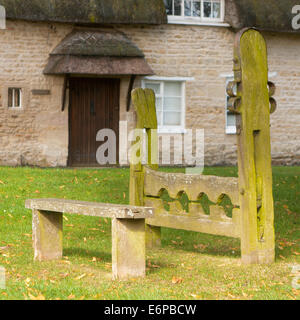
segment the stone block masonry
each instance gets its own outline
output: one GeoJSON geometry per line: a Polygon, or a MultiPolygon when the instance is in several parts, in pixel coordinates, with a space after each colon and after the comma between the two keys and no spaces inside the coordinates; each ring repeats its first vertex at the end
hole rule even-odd
{"type": "MultiPolygon", "coordinates": [[[[0,30],[0,95],[0,165],[35,165],[45,167],[67,166],[68,153],[68,108],[62,113],[61,108],[63,76],[46,76],[42,74],[51,52],[74,27],[68,24],[35,23],[8,20],[6,30],[0,30]],[[8,87],[22,88],[22,109],[8,109],[8,87]],[[50,90],[50,95],[33,95],[31,90],[50,90]]],[[[147,61],[157,76],[168,77],[191,77],[195,80],[186,82],[186,113],[185,124],[186,128],[205,129],[205,165],[236,165],[236,136],[225,134],[225,98],[226,75],[232,75],[232,56],[234,33],[227,28],[223,27],[170,25],[144,26],[115,25],[117,29],[124,32],[145,54],[147,61]]],[[[269,71],[277,74],[271,80],[276,83],[277,89],[275,97],[278,103],[278,109],[271,117],[271,132],[272,156],[274,164],[300,164],[300,90],[299,35],[275,33],[265,33],[269,54],[269,71]]],[[[129,128],[134,128],[135,116],[132,111],[126,113],[126,100],[129,77],[121,77],[120,112],[120,120],[129,120],[129,128]]],[[[140,86],[141,79],[137,79],[135,86],[140,86]]]]}

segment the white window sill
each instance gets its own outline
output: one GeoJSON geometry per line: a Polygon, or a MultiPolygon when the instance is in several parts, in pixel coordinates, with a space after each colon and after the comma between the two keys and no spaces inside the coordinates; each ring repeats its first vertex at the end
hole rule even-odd
{"type": "Polygon", "coordinates": [[[144,80],[157,81],[176,81],[174,82],[181,81],[181,82],[188,81],[193,81],[196,79],[193,77],[182,77],[180,76],[176,77],[172,77],[154,76],[146,76],[142,79],[144,80]]]}
{"type": "Polygon", "coordinates": [[[226,134],[231,135],[233,135],[237,133],[236,127],[234,126],[230,126],[226,127],[226,134]]]}
{"type": "Polygon", "coordinates": [[[184,134],[188,131],[186,129],[182,128],[158,128],[157,132],[159,133],[157,134],[184,134]]]}
{"type": "Polygon", "coordinates": [[[193,25],[204,26],[208,26],[225,27],[229,27],[231,26],[227,23],[224,23],[224,21],[220,20],[209,19],[205,20],[200,20],[199,18],[181,17],[168,16],[168,23],[171,24],[193,25]]]}

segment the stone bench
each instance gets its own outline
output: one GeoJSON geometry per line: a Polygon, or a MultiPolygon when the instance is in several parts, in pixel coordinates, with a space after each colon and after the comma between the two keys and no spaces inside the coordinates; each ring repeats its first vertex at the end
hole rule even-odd
{"type": "Polygon", "coordinates": [[[112,271],[114,279],[125,279],[145,276],[145,219],[155,216],[153,208],[120,205],[78,201],[59,199],[31,199],[26,200],[25,207],[32,210],[33,217],[32,234],[33,238],[34,256],[35,260],[43,261],[62,258],[63,244],[63,213],[76,214],[90,216],[112,218],[112,271]]]}

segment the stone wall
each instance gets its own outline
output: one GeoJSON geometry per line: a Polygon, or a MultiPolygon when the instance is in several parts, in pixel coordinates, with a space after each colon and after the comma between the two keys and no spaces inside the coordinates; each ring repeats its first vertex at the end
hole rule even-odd
{"type": "MultiPolygon", "coordinates": [[[[127,34],[145,53],[148,61],[156,75],[167,77],[193,77],[194,81],[186,81],[186,128],[200,128],[205,130],[205,165],[229,165],[236,164],[236,135],[225,134],[225,98],[226,76],[232,74],[232,65],[233,43],[235,34],[227,28],[183,25],[154,26],[149,33],[149,28],[133,27],[128,27],[124,30],[127,34]]],[[[282,164],[287,165],[300,164],[300,62],[299,53],[300,35],[273,33],[264,33],[267,43],[269,55],[269,72],[274,75],[270,80],[276,83],[277,89],[275,97],[278,103],[278,109],[271,117],[272,155],[274,164],[282,164]]]]}
{"type": "Polygon", "coordinates": [[[61,101],[63,81],[63,77],[44,76],[42,72],[47,62],[49,54],[60,41],[71,31],[72,27],[67,25],[54,25],[43,23],[32,23],[17,21],[7,21],[7,30],[0,30],[0,85],[1,91],[0,114],[0,165],[27,165],[50,166],[66,166],[68,147],[68,117],[67,112],[61,113],[61,101]],[[23,107],[18,110],[8,109],[7,98],[9,87],[22,88],[23,99],[23,107]],[[31,91],[37,89],[46,89],[51,91],[50,95],[41,96],[32,94],[31,91]]]}
{"type": "MultiPolygon", "coordinates": [[[[66,166],[68,153],[68,110],[61,112],[61,105],[63,78],[59,76],[44,76],[42,72],[47,62],[49,54],[60,41],[72,30],[73,26],[64,24],[34,23],[16,21],[7,21],[7,30],[0,30],[0,88],[1,92],[0,109],[0,165],[66,166]],[[23,108],[19,110],[10,110],[7,106],[7,87],[23,87],[23,108]],[[46,89],[51,91],[50,95],[41,96],[31,94],[33,89],[46,89]]],[[[227,28],[216,27],[175,25],[164,25],[160,26],[115,26],[124,33],[145,53],[147,61],[157,75],[165,77],[189,77],[194,79],[186,82],[186,128],[205,129],[205,165],[236,164],[236,136],[225,134],[225,84],[227,79],[223,76],[232,74],[232,57],[234,33],[227,28]]],[[[265,33],[269,51],[270,72],[278,73],[272,80],[276,83],[278,88],[276,96],[278,103],[278,110],[272,116],[272,154],[275,164],[300,164],[300,78],[299,45],[300,37],[296,35],[265,33]]],[[[129,120],[129,128],[133,127],[135,119],[133,112],[126,113],[126,100],[129,78],[122,76],[120,102],[120,120],[129,120]]],[[[139,78],[134,86],[140,86],[139,78]]]]}

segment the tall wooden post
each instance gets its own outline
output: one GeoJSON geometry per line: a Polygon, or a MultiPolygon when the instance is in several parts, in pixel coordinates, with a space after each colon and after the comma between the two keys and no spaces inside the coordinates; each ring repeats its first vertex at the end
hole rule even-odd
{"type": "Polygon", "coordinates": [[[274,214],[272,188],[272,178],[270,132],[270,113],[275,111],[276,103],[272,97],[276,87],[268,81],[267,47],[263,36],[256,29],[243,29],[236,37],[234,53],[234,82],[229,84],[227,91],[232,97],[229,104],[229,109],[237,113],[238,155],[239,177],[239,185],[241,212],[241,240],[242,262],[246,264],[259,263],[272,263],[274,259],[274,214]]]}
{"type": "MultiPolygon", "coordinates": [[[[136,129],[141,130],[145,129],[148,143],[147,146],[147,165],[154,170],[158,170],[158,149],[157,126],[157,118],[155,104],[155,95],[152,89],[143,89],[139,88],[132,91],[132,100],[137,116],[137,122],[136,129]]],[[[134,163],[131,160],[130,165],[130,205],[143,206],[144,204],[144,175],[142,162],[134,163]]],[[[161,245],[161,228],[152,226],[146,224],[146,247],[157,247],[161,245]]],[[[137,155],[141,157],[143,150],[143,142],[140,140],[140,148],[134,150],[135,154],[131,154],[131,159],[137,155]]],[[[137,144],[137,141],[133,142],[137,144]]]]}

